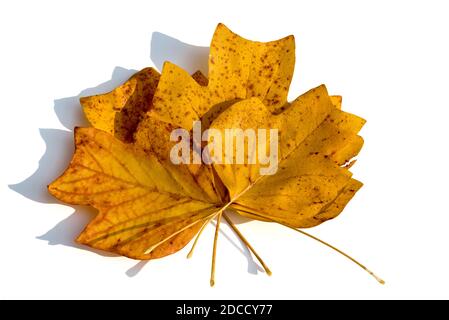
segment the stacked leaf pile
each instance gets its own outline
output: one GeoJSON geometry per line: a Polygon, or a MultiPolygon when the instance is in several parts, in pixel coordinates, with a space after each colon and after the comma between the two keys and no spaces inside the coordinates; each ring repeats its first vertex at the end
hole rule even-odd
{"type": "MultiPolygon", "coordinates": [[[[227,215],[229,211],[254,219],[282,224],[291,228],[309,228],[336,217],[363,184],[352,178],[349,168],[364,142],[358,134],[365,120],[341,110],[341,97],[329,95],[324,85],[314,88],[288,103],[287,96],[295,65],[295,41],[293,36],[266,43],[249,41],[233,33],[224,24],[218,24],[210,46],[208,77],[198,71],[192,75],[176,65],[166,61],[161,73],[152,68],[146,68],[138,72],[122,85],[109,93],[80,98],[83,110],[92,127],[75,129],[75,153],[66,171],[49,186],[49,193],[66,203],[92,206],[99,212],[75,241],[95,248],[142,260],[158,258],[177,252],[199,234],[207,223],[216,218],[216,233],[213,257],[212,284],[215,261],[216,241],[221,218],[225,218],[242,239],[247,242],[227,215]],[[278,171],[272,175],[259,175],[260,164],[172,164],[169,156],[170,150],[176,142],[170,140],[170,133],[177,128],[192,130],[193,121],[201,121],[203,131],[212,128],[222,131],[226,128],[275,128],[279,130],[278,171]]],[[[248,242],[251,251],[260,258],[248,242]]]]}

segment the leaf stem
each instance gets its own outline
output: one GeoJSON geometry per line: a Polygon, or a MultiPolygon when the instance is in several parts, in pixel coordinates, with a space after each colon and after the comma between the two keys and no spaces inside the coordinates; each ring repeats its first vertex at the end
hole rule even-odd
{"type": "Polygon", "coordinates": [[[263,267],[267,275],[271,276],[272,274],[271,270],[267,266],[262,259],[251,245],[243,235],[238,229],[229,217],[224,213],[223,212],[223,216],[229,225],[242,241],[249,249],[254,255],[261,264],[263,267]]]}
{"type": "Polygon", "coordinates": [[[217,217],[217,221],[215,231],[213,247],[212,259],[211,272],[210,282],[210,286],[213,287],[215,283],[215,267],[216,257],[217,241],[219,233],[219,228],[222,215],[223,211],[220,211],[217,217]]]}
{"type": "MultiPolygon", "coordinates": [[[[162,244],[171,239],[182,232],[195,225],[205,219],[201,219],[196,221],[195,221],[187,225],[173,233],[168,236],[157,243],[148,248],[144,253],[144,254],[148,254],[151,253],[151,252],[162,244]]],[[[211,218],[211,219],[217,215],[219,213],[214,213],[211,218]]]]}
{"type": "Polygon", "coordinates": [[[212,218],[206,220],[201,227],[198,233],[190,250],[187,256],[188,260],[189,259],[192,257],[194,250],[201,235],[207,224],[211,221],[213,217],[210,217],[212,218]]]}
{"type": "MultiPolygon", "coordinates": [[[[345,257],[350,260],[364,270],[374,278],[381,284],[384,285],[385,281],[369,269],[364,265],[346,253],[332,245],[304,231],[294,227],[290,226],[289,225],[275,220],[268,217],[253,213],[253,212],[247,212],[249,213],[255,216],[260,217],[266,220],[277,223],[291,229],[304,235],[316,241],[317,241],[326,246],[337,252],[345,257]]],[[[246,212],[248,211],[243,210],[239,209],[237,210],[246,212]]]]}
{"type": "Polygon", "coordinates": [[[304,235],[312,239],[321,243],[337,252],[350,260],[360,267],[377,280],[380,284],[384,285],[385,281],[381,278],[378,276],[364,265],[346,253],[332,245],[308,233],[304,231],[281,223],[283,225],[304,235]]]}

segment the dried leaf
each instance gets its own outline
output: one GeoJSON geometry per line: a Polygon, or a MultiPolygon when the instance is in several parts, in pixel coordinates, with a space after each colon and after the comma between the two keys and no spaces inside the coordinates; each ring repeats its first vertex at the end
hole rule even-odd
{"type": "Polygon", "coordinates": [[[99,213],[78,238],[78,242],[100,249],[139,259],[158,258],[177,251],[188,243],[202,224],[197,224],[218,211],[214,204],[209,203],[203,192],[189,176],[179,171],[177,166],[144,153],[130,145],[126,145],[107,133],[94,128],[78,128],[75,132],[76,151],[68,168],[63,175],[49,186],[50,193],[64,202],[75,204],[89,205],[98,209],[99,213]],[[145,250],[165,239],[168,240],[147,255],[145,250]],[[174,237],[166,239],[168,235],[174,237]]]}
{"type": "MultiPolygon", "coordinates": [[[[119,139],[125,142],[133,142],[147,152],[153,152],[161,158],[168,158],[169,151],[174,143],[169,140],[171,130],[176,129],[171,125],[159,120],[147,112],[153,108],[152,99],[160,78],[160,74],[152,68],[145,68],[134,75],[122,85],[108,93],[85,97],[80,99],[86,117],[94,127],[115,135],[119,139]]],[[[179,169],[189,172],[206,194],[210,197],[212,202],[220,202],[225,192],[220,182],[216,180],[210,166],[198,165],[189,165],[179,169]]],[[[191,77],[200,85],[207,85],[207,79],[200,71],[196,71],[191,77]]]]}
{"type": "MultiPolygon", "coordinates": [[[[260,176],[261,163],[251,164],[237,164],[237,144],[234,144],[233,161],[229,164],[214,165],[218,174],[229,191],[232,204],[236,209],[243,209],[295,227],[311,227],[333,217],[330,213],[320,214],[332,204],[352,181],[348,168],[340,167],[342,154],[339,150],[345,150],[345,157],[352,158],[358,153],[360,145],[352,142],[365,121],[359,117],[346,113],[335,108],[324,86],[320,86],[299,97],[282,113],[274,115],[256,98],[241,101],[228,108],[213,122],[211,128],[220,130],[224,136],[226,128],[256,129],[261,128],[275,128],[279,130],[279,148],[278,171],[272,175],[260,176]]],[[[248,140],[245,140],[245,149],[248,150],[248,140]]],[[[264,150],[267,155],[270,150],[264,150]]],[[[344,199],[350,200],[345,195],[344,199]]],[[[357,188],[351,188],[354,192],[357,188]]]]}
{"type": "Polygon", "coordinates": [[[150,109],[154,93],[160,78],[160,74],[152,68],[145,68],[134,75],[123,84],[112,91],[108,93],[85,97],[80,98],[80,102],[87,118],[94,127],[102,130],[114,135],[121,140],[127,142],[131,141],[135,130],[143,115],[150,109]]]}
{"type": "Polygon", "coordinates": [[[225,25],[219,24],[215,32],[210,46],[209,65],[209,81],[207,86],[201,86],[183,69],[169,62],[164,64],[160,80],[153,99],[154,112],[161,120],[189,130],[192,128],[193,121],[201,119],[212,107],[228,101],[257,97],[272,111],[280,110],[286,102],[288,91],[293,74],[295,58],[295,45],[293,36],[289,36],[280,40],[264,43],[247,40],[230,31],[225,25]]]}
{"type": "MultiPolygon", "coordinates": [[[[87,118],[93,127],[97,128],[112,134],[121,140],[127,142],[132,142],[134,134],[138,125],[144,116],[152,107],[153,97],[160,78],[159,72],[152,68],[145,68],[132,76],[124,83],[110,92],[91,96],[81,97],[80,102],[87,118]]],[[[207,79],[200,71],[196,71],[191,77],[201,85],[207,84],[207,79]]]]}
{"type": "MultiPolygon", "coordinates": [[[[329,96],[324,85],[308,91],[289,104],[286,99],[293,74],[295,55],[295,45],[293,36],[266,43],[250,41],[235,34],[219,23],[212,40],[209,58],[209,79],[199,72],[190,75],[179,67],[169,62],[165,63],[161,75],[152,68],[143,69],[110,93],[82,98],[81,104],[93,128],[76,128],[75,133],[75,153],[69,166],[64,173],[49,186],[49,192],[62,201],[73,204],[89,205],[98,209],[98,213],[76,240],[86,245],[137,259],[150,259],[162,257],[180,250],[197,234],[190,256],[204,227],[213,219],[217,218],[213,250],[211,286],[214,282],[216,245],[222,216],[260,262],[269,275],[270,270],[226,214],[226,208],[254,219],[282,224],[330,247],[350,259],[376,278],[380,283],[384,282],[364,266],[335,247],[297,228],[312,227],[337,216],[363,184],[354,179],[349,170],[364,141],[358,134],[365,120],[341,110],[342,96],[329,96]],[[203,130],[212,129],[226,137],[226,130],[275,129],[279,136],[268,136],[265,144],[254,145],[249,139],[243,140],[243,147],[249,156],[257,153],[257,162],[251,162],[248,157],[242,164],[237,161],[239,148],[236,142],[232,147],[233,154],[230,158],[225,148],[216,153],[230,161],[211,165],[191,163],[176,165],[171,162],[170,151],[177,142],[170,140],[170,133],[175,129],[192,130],[193,122],[200,120],[203,130]],[[267,169],[267,163],[260,160],[260,154],[268,154],[276,149],[276,166],[267,169]],[[273,147],[270,143],[275,137],[279,146],[273,147]]],[[[192,152],[203,153],[206,146],[205,142],[190,146],[192,152]]]]}

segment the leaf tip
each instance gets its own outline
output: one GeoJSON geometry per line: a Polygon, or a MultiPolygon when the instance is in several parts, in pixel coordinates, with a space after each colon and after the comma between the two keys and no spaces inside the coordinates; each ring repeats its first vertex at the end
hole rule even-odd
{"type": "Polygon", "coordinates": [[[48,183],[47,188],[48,192],[52,195],[55,196],[55,193],[54,193],[56,189],[55,182],[53,182],[49,184],[48,183]]]}
{"type": "Polygon", "coordinates": [[[82,245],[88,245],[87,237],[86,236],[85,231],[82,232],[76,237],[75,242],[82,245]]]}
{"type": "Polygon", "coordinates": [[[86,96],[84,97],[80,97],[79,100],[80,104],[84,107],[84,105],[87,101],[89,98],[90,97],[86,96]]]}
{"type": "Polygon", "coordinates": [[[284,38],[286,41],[290,41],[295,42],[295,37],[292,33],[291,35],[289,35],[284,38]]]}

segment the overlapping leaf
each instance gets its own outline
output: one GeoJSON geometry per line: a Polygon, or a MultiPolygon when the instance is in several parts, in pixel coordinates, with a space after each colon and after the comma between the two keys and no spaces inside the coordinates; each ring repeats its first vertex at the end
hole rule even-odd
{"type": "Polygon", "coordinates": [[[94,128],[77,128],[75,132],[76,151],[68,168],[63,175],[49,186],[49,192],[66,203],[90,205],[98,209],[99,213],[78,238],[78,242],[100,249],[118,253],[135,259],[147,259],[161,257],[174,252],[184,247],[201,226],[195,223],[210,217],[218,209],[208,199],[190,176],[179,170],[179,167],[143,152],[131,145],[127,145],[105,132],[94,128]],[[145,253],[148,249],[160,243],[152,252],[145,253]]]}
{"type": "Polygon", "coordinates": [[[292,79],[295,60],[295,44],[293,36],[289,36],[280,40],[264,43],[247,40],[230,31],[225,25],[219,24],[214,34],[210,47],[208,85],[202,87],[183,69],[169,62],[164,63],[160,81],[153,100],[154,107],[153,111],[161,120],[191,130],[193,121],[203,118],[209,119],[221,111],[225,107],[236,100],[257,97],[273,112],[281,109],[287,100],[288,89],[292,79]]]}
{"type": "MultiPolygon", "coordinates": [[[[324,86],[320,86],[299,97],[281,113],[274,115],[256,98],[245,100],[234,104],[220,115],[212,124],[211,128],[220,130],[224,133],[226,128],[240,128],[244,130],[252,128],[275,128],[279,130],[279,155],[277,172],[272,175],[260,175],[261,164],[236,164],[237,144],[234,144],[233,161],[229,164],[215,165],[217,173],[229,191],[233,207],[240,210],[241,214],[254,213],[296,227],[311,227],[335,216],[339,211],[334,209],[328,210],[338,197],[338,207],[342,209],[353,193],[360,188],[361,184],[352,179],[348,169],[340,166],[356,155],[360,149],[362,141],[357,135],[365,120],[335,108],[324,86]],[[246,110],[252,110],[251,114],[246,110]]],[[[244,148],[249,149],[247,140],[244,148]]]]}
{"type": "Polygon", "coordinates": [[[90,205],[98,209],[99,213],[78,238],[79,243],[138,259],[148,259],[160,257],[176,252],[186,245],[207,221],[221,213],[224,208],[232,208],[242,215],[261,220],[278,222],[293,227],[312,227],[338,215],[362,184],[353,178],[349,171],[350,161],[359,151],[364,140],[357,134],[365,120],[341,110],[341,96],[329,96],[324,86],[317,87],[301,96],[291,103],[287,103],[287,93],[293,74],[295,58],[295,45],[293,36],[266,43],[249,41],[235,34],[219,23],[211,43],[208,78],[198,72],[191,75],[172,63],[165,63],[161,74],[151,68],[143,69],[122,85],[109,93],[80,99],[85,113],[94,128],[80,128],[75,131],[76,150],[70,165],[63,175],[49,186],[50,193],[66,203],[90,205]],[[169,141],[170,133],[175,128],[191,129],[194,120],[201,120],[204,129],[210,128],[223,131],[227,128],[256,129],[279,129],[278,171],[272,175],[260,175],[261,164],[197,164],[175,165],[170,162],[169,152],[175,142],[169,141]]]}

